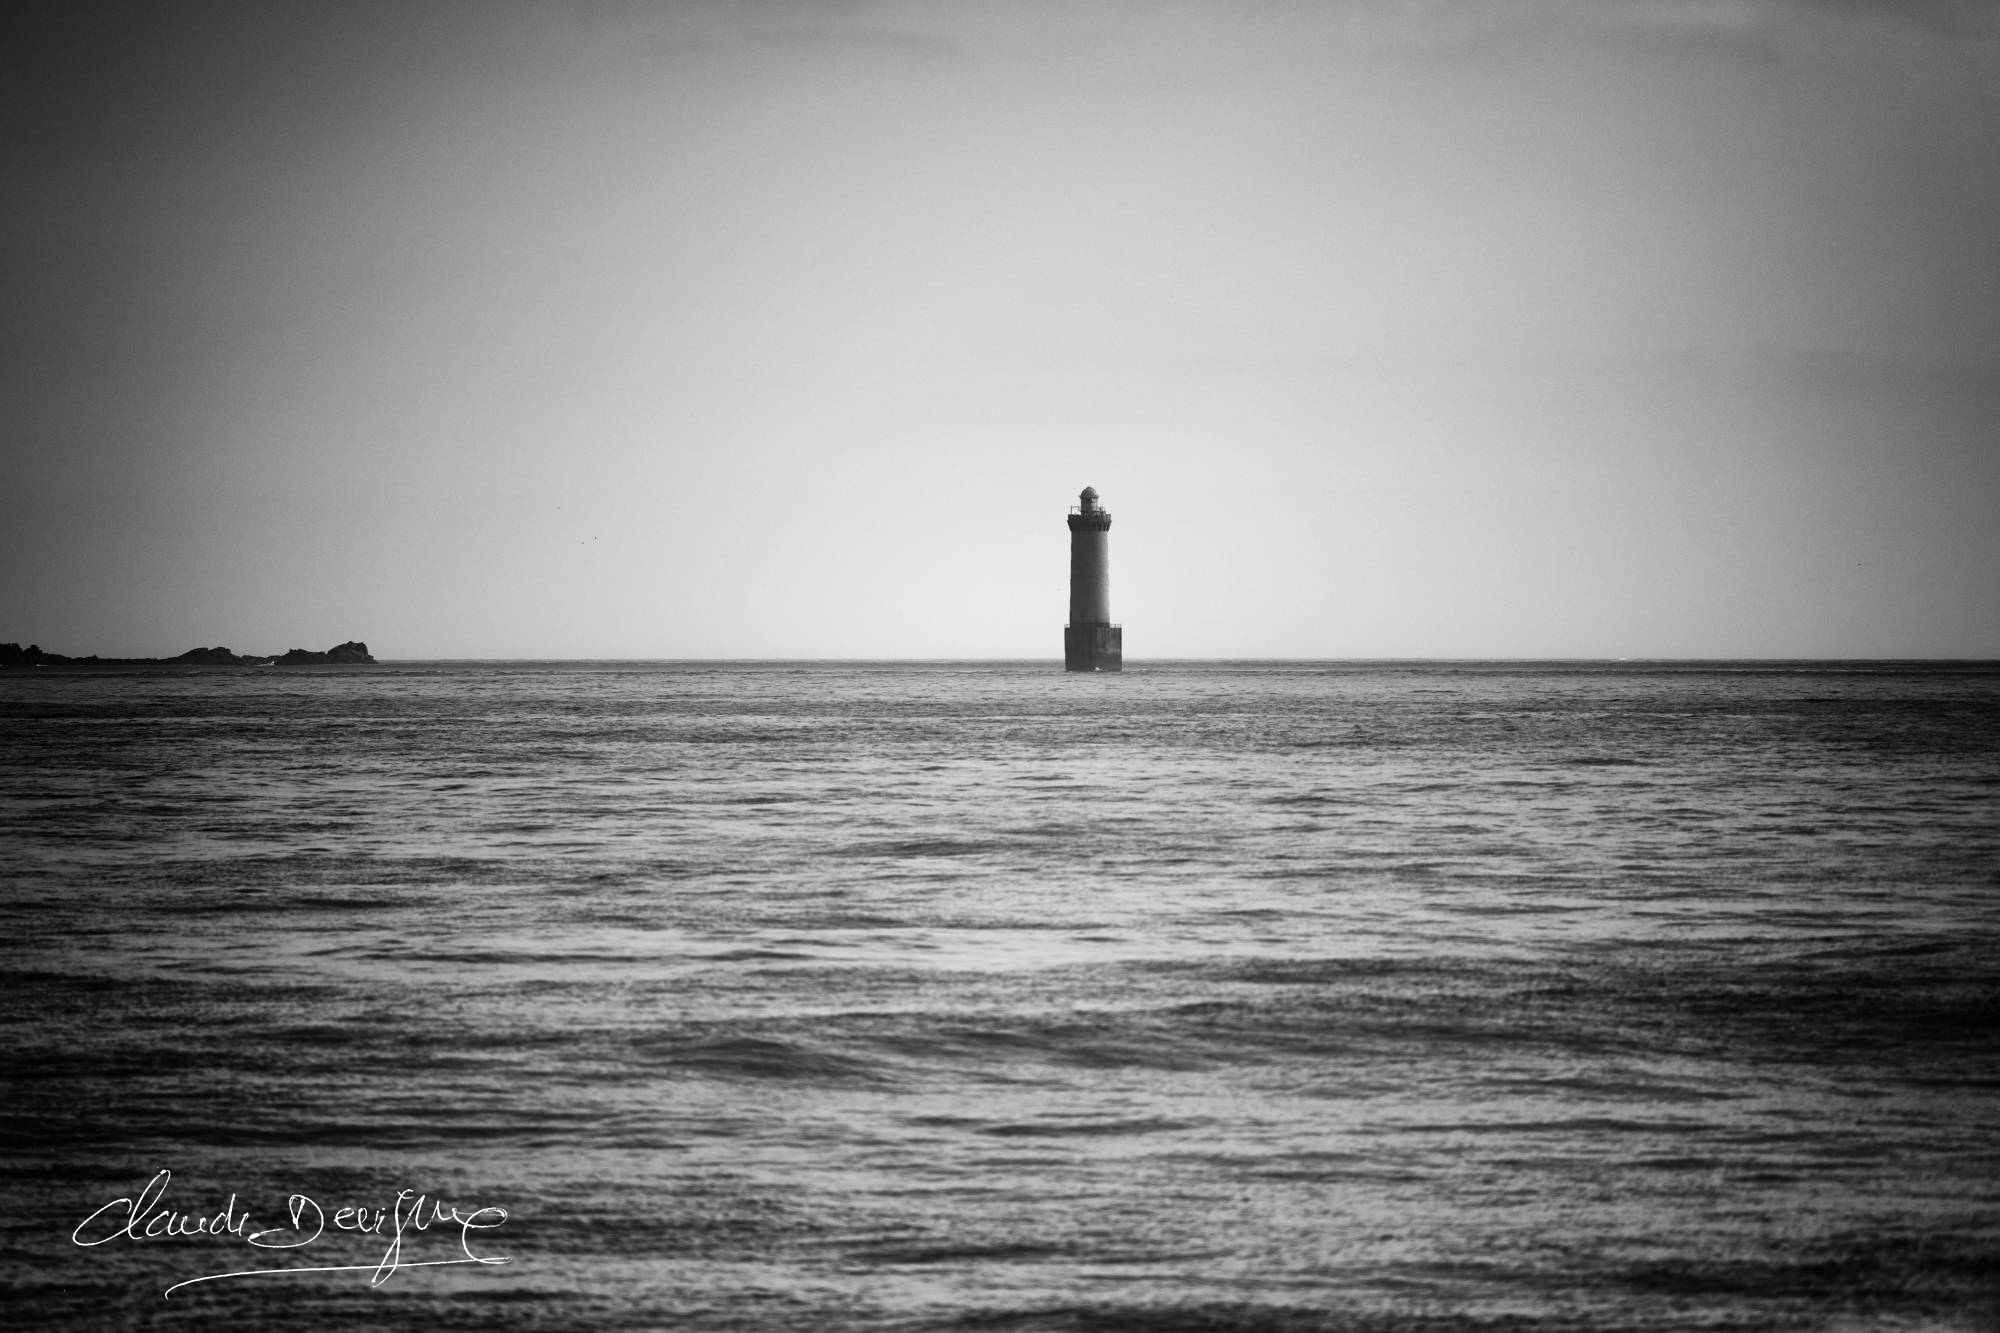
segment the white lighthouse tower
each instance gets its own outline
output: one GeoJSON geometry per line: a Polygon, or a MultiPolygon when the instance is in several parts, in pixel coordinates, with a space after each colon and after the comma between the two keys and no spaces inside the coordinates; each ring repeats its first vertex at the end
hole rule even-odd
{"type": "Polygon", "coordinates": [[[1122,669],[1122,627],[1110,622],[1108,537],[1112,516],[1098,505],[1098,491],[1088,486],[1080,493],[1080,503],[1071,509],[1067,520],[1071,535],[1071,569],[1069,623],[1064,631],[1065,667],[1067,671],[1118,671],[1122,669]]]}

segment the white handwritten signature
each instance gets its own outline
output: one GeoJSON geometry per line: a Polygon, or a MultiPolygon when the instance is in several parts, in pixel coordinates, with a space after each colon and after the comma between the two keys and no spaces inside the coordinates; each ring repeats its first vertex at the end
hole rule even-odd
{"type": "MultiPolygon", "coordinates": [[[[401,1269],[471,1264],[502,1265],[512,1262],[508,1257],[475,1255],[470,1247],[470,1233],[499,1227],[510,1216],[505,1208],[489,1206],[466,1213],[405,1188],[386,1208],[345,1207],[332,1214],[334,1230],[388,1237],[388,1246],[377,1264],[260,1268],[208,1274],[177,1283],[164,1290],[167,1298],[184,1287],[225,1278],[291,1273],[372,1272],[370,1286],[379,1286],[401,1269]],[[463,1258],[420,1260],[404,1258],[405,1235],[423,1232],[440,1223],[457,1225],[463,1258]]],[[[327,1214],[315,1200],[297,1192],[288,1198],[289,1225],[248,1232],[250,1213],[238,1211],[236,1194],[215,1214],[186,1214],[165,1207],[163,1201],[172,1173],[164,1168],[135,1196],[111,1200],[87,1216],[71,1233],[74,1245],[93,1248],[122,1238],[137,1242],[179,1237],[232,1235],[263,1249],[297,1249],[319,1240],[328,1228],[327,1214]],[[84,1234],[108,1214],[113,1230],[86,1240],[84,1234]],[[289,1233],[292,1239],[267,1239],[289,1233]],[[121,1225],[116,1211],[124,1209],[121,1225]]]]}

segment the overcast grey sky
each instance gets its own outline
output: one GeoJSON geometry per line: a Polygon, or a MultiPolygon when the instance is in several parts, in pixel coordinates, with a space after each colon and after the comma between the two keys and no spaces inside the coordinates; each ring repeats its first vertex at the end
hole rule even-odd
{"type": "Polygon", "coordinates": [[[1131,656],[2000,656],[2000,17],[1988,4],[1780,0],[1522,0],[1518,3],[467,4],[14,5],[0,46],[5,257],[0,636],[72,653],[172,654],[199,644],[263,651],[365,638],[380,656],[1059,656],[1066,604],[1066,508],[1088,482],[1112,511],[1113,608],[1131,656]]]}

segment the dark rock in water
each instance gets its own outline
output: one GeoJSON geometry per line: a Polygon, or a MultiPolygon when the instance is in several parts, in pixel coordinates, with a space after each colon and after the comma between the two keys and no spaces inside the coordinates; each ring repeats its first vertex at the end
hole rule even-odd
{"type": "Polygon", "coordinates": [[[196,648],[180,655],[173,661],[197,665],[240,665],[252,659],[238,657],[225,647],[218,647],[212,648],[196,648]]]}
{"type": "Polygon", "coordinates": [[[323,652],[294,649],[282,656],[239,655],[222,646],[192,649],[176,657],[167,659],[149,658],[137,659],[88,657],[78,658],[45,652],[32,643],[25,650],[17,643],[0,643],[0,667],[92,666],[96,667],[175,666],[352,665],[376,663],[361,641],[348,641],[323,652]]]}
{"type": "Polygon", "coordinates": [[[17,643],[0,644],[0,666],[43,666],[76,664],[96,661],[96,658],[80,659],[44,652],[37,644],[29,644],[25,650],[17,643]]]}
{"type": "Polygon", "coordinates": [[[314,652],[296,648],[272,660],[275,665],[373,664],[375,660],[368,652],[365,642],[349,641],[322,652],[314,652]]]}

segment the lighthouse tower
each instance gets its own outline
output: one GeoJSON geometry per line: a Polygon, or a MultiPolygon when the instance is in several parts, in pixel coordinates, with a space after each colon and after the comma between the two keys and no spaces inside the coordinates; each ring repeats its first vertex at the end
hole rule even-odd
{"type": "Polygon", "coordinates": [[[1067,519],[1071,534],[1071,570],[1069,624],[1064,629],[1065,667],[1067,671],[1118,671],[1122,669],[1122,627],[1110,622],[1108,540],[1111,516],[1098,505],[1098,492],[1088,486],[1080,493],[1080,504],[1072,508],[1067,519]]]}

